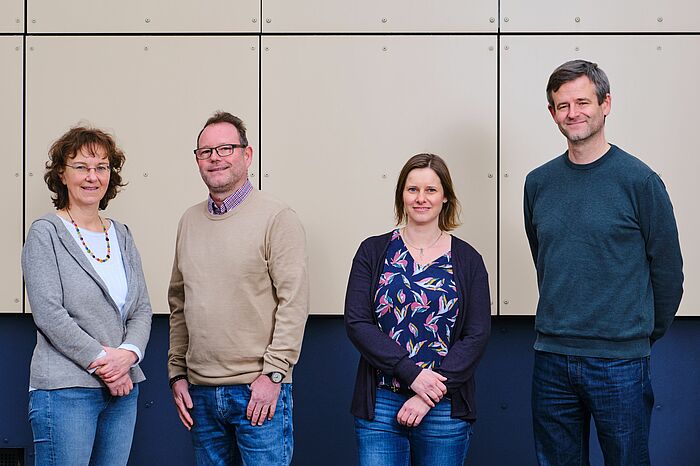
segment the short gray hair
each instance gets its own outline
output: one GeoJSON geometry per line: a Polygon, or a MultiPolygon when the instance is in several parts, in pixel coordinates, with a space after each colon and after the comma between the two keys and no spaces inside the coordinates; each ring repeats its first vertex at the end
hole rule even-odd
{"type": "Polygon", "coordinates": [[[582,76],[587,76],[595,86],[598,104],[602,104],[606,97],[610,92],[610,86],[608,78],[604,71],[595,63],[584,60],[572,60],[561,65],[550,75],[546,90],[548,103],[553,107],[554,105],[552,94],[557,91],[563,84],[577,79],[582,76]]]}

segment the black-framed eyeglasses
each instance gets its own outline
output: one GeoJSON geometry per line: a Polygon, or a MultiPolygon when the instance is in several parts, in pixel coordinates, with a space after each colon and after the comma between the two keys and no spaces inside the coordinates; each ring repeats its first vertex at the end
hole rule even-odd
{"type": "Polygon", "coordinates": [[[99,176],[104,176],[110,173],[111,167],[106,164],[101,164],[94,167],[90,167],[86,165],[80,164],[70,165],[72,164],[63,164],[67,167],[69,167],[75,170],[82,175],[87,175],[91,170],[95,170],[95,173],[99,176]]]}
{"type": "Polygon", "coordinates": [[[203,160],[204,159],[208,159],[212,154],[215,150],[219,157],[224,157],[231,156],[236,148],[246,148],[248,145],[234,144],[225,144],[212,148],[198,148],[193,151],[197,159],[203,160]]]}

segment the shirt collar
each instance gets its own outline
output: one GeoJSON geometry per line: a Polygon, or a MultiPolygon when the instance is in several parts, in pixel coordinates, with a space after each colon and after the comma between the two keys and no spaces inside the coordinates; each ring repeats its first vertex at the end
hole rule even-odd
{"type": "Polygon", "coordinates": [[[210,194],[207,199],[208,210],[211,215],[222,215],[232,210],[244,201],[253,189],[252,183],[247,178],[245,183],[237,190],[225,199],[222,203],[220,207],[216,205],[210,194]]]}

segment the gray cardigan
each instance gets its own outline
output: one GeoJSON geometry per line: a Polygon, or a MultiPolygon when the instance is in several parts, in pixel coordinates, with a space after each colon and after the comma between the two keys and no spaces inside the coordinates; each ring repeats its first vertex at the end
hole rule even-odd
{"type": "MultiPolygon", "coordinates": [[[[133,344],[144,354],[149,337],[152,313],[140,257],[127,226],[113,220],[122,254],[128,288],[123,321],[116,304],[111,297],[106,286],[59,217],[52,213],[34,221],[29,230],[22,254],[22,265],[28,297],[37,330],[37,342],[31,362],[30,386],[36,389],[54,389],[72,387],[104,387],[100,377],[88,373],[87,368],[105,346],[116,347],[123,343],[133,344]]],[[[129,371],[134,384],[146,379],[139,366],[135,366],[129,371]]]]}

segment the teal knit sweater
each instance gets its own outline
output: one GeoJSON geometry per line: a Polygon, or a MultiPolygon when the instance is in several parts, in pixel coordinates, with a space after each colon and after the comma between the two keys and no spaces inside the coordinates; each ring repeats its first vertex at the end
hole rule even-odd
{"type": "Polygon", "coordinates": [[[524,206],[525,227],[537,273],[540,298],[538,303],[535,327],[537,332],[536,350],[571,355],[610,358],[631,358],[649,355],[651,343],[663,335],[670,325],[678,308],[683,291],[682,259],[672,205],[662,180],[644,163],[612,144],[609,151],[593,163],[581,165],[572,163],[566,153],[532,171],[525,181],[524,206]]]}

